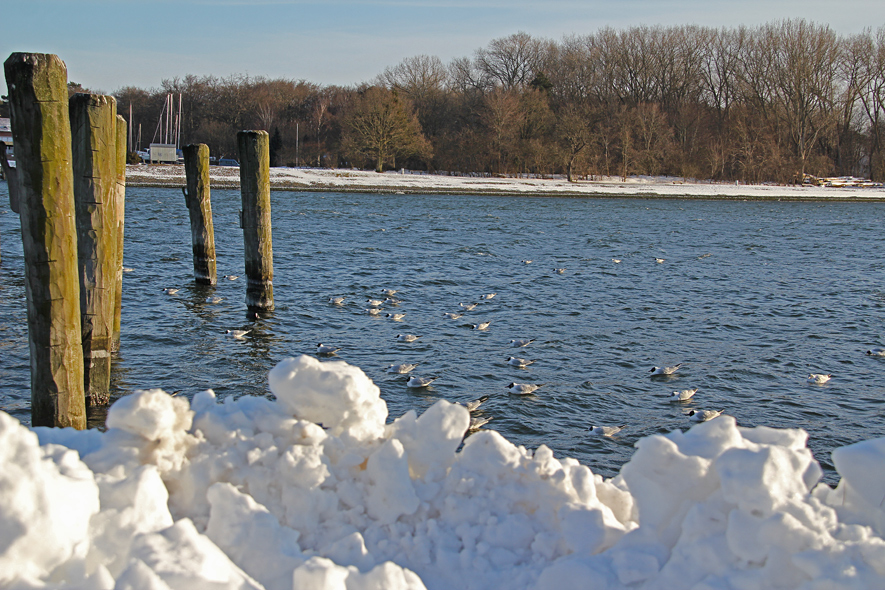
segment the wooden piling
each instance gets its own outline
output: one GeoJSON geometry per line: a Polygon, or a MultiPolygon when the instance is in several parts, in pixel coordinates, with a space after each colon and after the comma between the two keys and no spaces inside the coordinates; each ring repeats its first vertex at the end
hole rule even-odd
{"type": "Polygon", "coordinates": [[[192,237],[192,246],[195,281],[202,284],[215,285],[217,280],[216,271],[216,257],[210,195],[209,164],[209,147],[205,144],[189,144],[183,149],[186,178],[186,186],[182,189],[189,212],[192,237]]]}
{"type": "Polygon", "coordinates": [[[21,189],[18,182],[18,170],[9,164],[6,152],[6,144],[0,141],[0,168],[2,168],[3,176],[7,180],[10,208],[14,213],[19,214],[20,212],[19,206],[21,189]]]}
{"type": "Polygon", "coordinates": [[[30,353],[32,425],[86,428],[86,422],[81,335],[79,285],[77,267],[77,243],[73,184],[71,130],[69,119],[66,66],[57,56],[49,54],[14,53],[4,62],[21,195],[20,212],[25,268],[30,353]]]}
{"type": "Polygon", "coordinates": [[[78,93],[70,98],[70,116],[72,137],[74,190],[78,242],[78,261],[85,392],[87,405],[107,405],[109,398],[111,351],[117,271],[117,216],[116,212],[117,166],[116,139],[117,135],[116,102],[112,96],[78,93]]]}
{"type": "Polygon", "coordinates": [[[128,123],[121,115],[117,115],[116,120],[116,185],[115,198],[117,254],[113,322],[111,346],[111,352],[119,351],[120,342],[121,324],[123,262],[124,238],[125,198],[126,161],[127,151],[127,145],[126,140],[128,127],[128,123]]]}
{"type": "Polygon", "coordinates": [[[237,137],[238,149],[240,161],[240,174],[242,205],[241,220],[244,236],[245,271],[247,278],[246,305],[249,309],[270,310],[274,309],[273,294],[273,261],[270,198],[269,167],[269,137],[267,131],[239,131],[237,137]]]}

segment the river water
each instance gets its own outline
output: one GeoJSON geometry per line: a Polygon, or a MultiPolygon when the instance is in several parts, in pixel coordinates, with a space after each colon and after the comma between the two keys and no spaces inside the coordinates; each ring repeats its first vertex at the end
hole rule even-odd
{"type": "MultiPolygon", "coordinates": [[[[866,356],[866,349],[885,345],[885,259],[881,249],[885,220],[885,203],[867,203],[405,195],[272,192],[275,310],[255,322],[246,319],[244,276],[228,281],[223,275],[243,275],[243,239],[237,221],[239,191],[212,190],[219,282],[214,289],[193,284],[189,221],[180,190],[129,187],[127,197],[124,290],[121,349],[114,362],[114,395],[155,387],[188,396],[210,387],[220,396],[268,395],[266,374],[281,358],[315,353],[317,342],[342,347],[335,358],[362,368],[378,385],[393,419],[411,408],[420,413],[441,398],[462,402],[489,395],[478,416],[493,417],[488,427],[531,449],[545,443],[560,457],[573,456],[601,475],[612,476],[631,455],[639,437],[691,427],[685,414],[692,409],[724,410],[742,425],[802,428],[829,481],[835,481],[829,453],[838,446],[885,435],[885,358],[866,356]],[[439,377],[428,389],[408,389],[405,376],[386,373],[389,364],[419,361],[415,375],[439,377]],[[384,305],[380,316],[368,315],[366,301],[394,288],[401,303],[384,305]],[[513,396],[504,389],[512,382],[545,384],[534,395],[513,396]],[[615,437],[591,437],[590,425],[625,425],[615,437]],[[695,386],[699,392],[687,403],[670,403],[666,394],[695,386]],[[684,365],[672,377],[650,377],[652,365],[684,365]],[[826,385],[807,384],[808,373],[833,373],[826,385]],[[507,365],[510,355],[536,361],[524,369],[507,365]],[[241,341],[224,334],[227,329],[252,329],[241,341]],[[510,340],[535,338],[527,348],[510,348],[510,340]],[[397,342],[396,334],[420,335],[412,344],[397,342]],[[471,325],[490,320],[488,330],[473,330],[471,325]],[[341,306],[328,303],[333,295],[347,298],[341,306]],[[446,319],[446,312],[463,312],[461,319],[446,319]],[[165,295],[164,287],[180,288],[176,295],[165,295]],[[405,313],[398,322],[385,313],[405,313]],[[479,303],[465,312],[460,304],[479,303]]],[[[28,351],[22,255],[17,217],[9,210],[5,182],[0,187],[0,409],[30,423],[28,351]]],[[[90,421],[101,425],[99,412],[90,421]]]]}

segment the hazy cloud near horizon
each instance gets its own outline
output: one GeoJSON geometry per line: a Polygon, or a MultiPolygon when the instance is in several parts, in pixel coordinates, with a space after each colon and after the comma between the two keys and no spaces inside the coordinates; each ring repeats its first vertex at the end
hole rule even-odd
{"type": "Polygon", "coordinates": [[[12,24],[0,36],[0,52],[31,51],[57,54],[67,63],[69,79],[92,89],[111,92],[125,86],[158,88],[163,80],[190,74],[225,76],[239,74],[306,80],[320,84],[352,85],[368,80],[407,57],[422,54],[434,55],[447,62],[456,57],[469,56],[493,39],[523,31],[533,36],[558,40],[567,35],[591,33],[605,26],[624,28],[637,25],[753,26],[786,18],[801,18],[828,25],[842,35],[885,26],[885,2],[846,0],[840,2],[795,0],[767,2],[619,0],[557,0],[542,3],[525,0],[385,0],[334,0],[327,2],[287,0],[165,0],[123,3],[111,0],[30,0],[26,2],[2,1],[3,22],[12,24]]]}

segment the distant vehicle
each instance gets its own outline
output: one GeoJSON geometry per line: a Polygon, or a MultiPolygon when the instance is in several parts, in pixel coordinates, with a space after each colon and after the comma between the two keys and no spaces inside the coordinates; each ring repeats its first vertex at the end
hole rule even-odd
{"type": "Polygon", "coordinates": [[[219,166],[230,166],[239,167],[239,164],[237,160],[229,158],[221,158],[217,161],[219,166]]]}

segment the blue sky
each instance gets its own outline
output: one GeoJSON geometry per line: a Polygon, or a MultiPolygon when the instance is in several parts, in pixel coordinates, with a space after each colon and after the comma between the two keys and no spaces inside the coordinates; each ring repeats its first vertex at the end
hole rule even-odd
{"type": "MultiPolygon", "coordinates": [[[[591,33],[606,25],[618,28],[640,25],[752,26],[784,18],[802,18],[831,26],[837,33],[848,34],[885,25],[885,2],[852,0],[749,0],[739,1],[699,0],[532,0],[390,0],[383,2],[351,0],[319,2],[284,0],[0,0],[0,53],[4,59],[14,51],[56,53],[67,63],[69,79],[92,89],[111,92],[125,86],[157,89],[163,80],[188,74],[225,76],[239,74],[304,80],[320,84],[352,85],[368,80],[407,57],[423,54],[436,55],[447,64],[452,58],[468,56],[493,39],[523,31],[533,36],[560,40],[565,35],[591,33]]],[[[5,79],[0,92],[6,93],[5,79]]]]}

